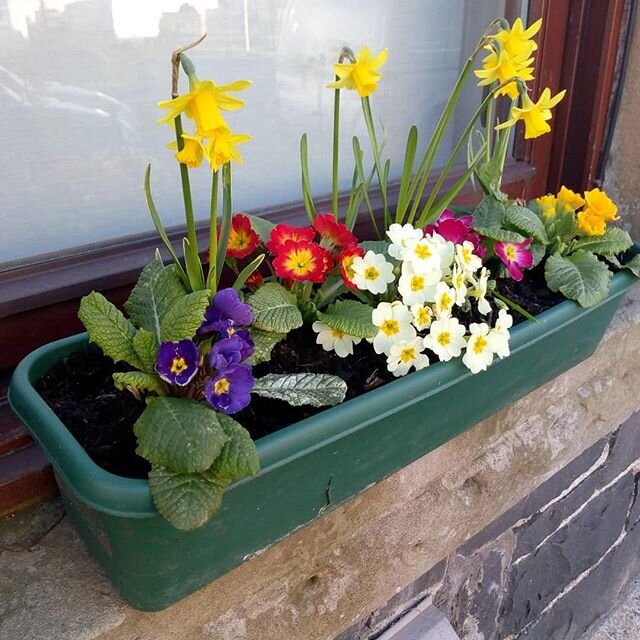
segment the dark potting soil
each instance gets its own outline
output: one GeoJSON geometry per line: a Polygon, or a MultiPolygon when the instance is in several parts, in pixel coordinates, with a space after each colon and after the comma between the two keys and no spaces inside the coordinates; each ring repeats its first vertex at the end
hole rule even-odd
{"type": "MultiPolygon", "coordinates": [[[[58,363],[37,382],[37,390],[97,465],[113,473],[127,477],[146,478],[150,463],[135,454],[136,442],[132,427],[144,408],[144,404],[127,391],[119,391],[113,387],[112,373],[127,369],[122,364],[116,365],[92,345],[84,351],[74,353],[58,363]]],[[[327,373],[339,376],[346,381],[348,388],[346,399],[350,399],[396,379],[386,370],[386,358],[374,352],[372,345],[365,341],[355,346],[353,356],[341,359],[333,352],[327,352],[315,343],[315,334],[310,327],[306,326],[292,332],[273,349],[271,361],[257,365],[253,374],[258,377],[271,373],[327,373]]],[[[293,407],[282,401],[253,396],[251,405],[234,416],[250,433],[255,440],[324,410],[306,406],[293,407]]],[[[498,291],[521,306],[534,316],[564,300],[563,296],[549,291],[540,268],[529,272],[525,281],[518,283],[511,279],[499,280],[497,284],[498,291]]],[[[488,316],[482,316],[473,308],[468,312],[457,312],[457,316],[465,325],[474,322],[494,322],[497,314],[495,310],[488,316]]],[[[514,325],[525,318],[513,311],[514,325]]]]}

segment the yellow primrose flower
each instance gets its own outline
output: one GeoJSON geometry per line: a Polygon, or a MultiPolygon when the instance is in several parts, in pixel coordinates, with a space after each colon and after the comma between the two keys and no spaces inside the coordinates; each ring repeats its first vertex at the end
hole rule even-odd
{"type": "Polygon", "coordinates": [[[585,204],[585,200],[578,194],[564,186],[562,186],[557,197],[562,203],[564,210],[568,212],[578,210],[585,204]]]}
{"type": "Polygon", "coordinates": [[[206,146],[205,153],[213,170],[216,171],[225,164],[233,160],[241,164],[243,161],[240,153],[236,147],[237,145],[251,140],[251,136],[246,134],[233,134],[227,127],[216,130],[206,146]]]}
{"type": "Polygon", "coordinates": [[[556,213],[556,208],[557,198],[554,196],[549,194],[540,197],[536,199],[536,204],[540,207],[542,214],[546,217],[553,217],[556,213]]]}
{"type": "Polygon", "coordinates": [[[332,65],[339,80],[328,85],[328,88],[357,90],[360,97],[366,97],[372,94],[377,88],[377,84],[382,76],[377,70],[385,64],[388,54],[388,49],[384,49],[374,58],[369,48],[366,46],[360,50],[355,62],[346,64],[340,63],[332,65]]]}
{"type": "Polygon", "coordinates": [[[538,101],[534,103],[527,94],[521,95],[521,107],[513,107],[510,119],[496,127],[496,131],[502,129],[513,126],[520,120],[523,120],[525,125],[525,139],[536,138],[549,132],[551,128],[547,121],[552,118],[551,109],[562,100],[567,91],[563,90],[551,98],[550,88],[545,88],[538,101]]]}
{"type": "Polygon", "coordinates": [[[606,193],[597,188],[595,188],[590,191],[585,192],[586,209],[587,211],[591,210],[592,213],[601,217],[607,221],[618,220],[617,211],[617,206],[606,194],[606,193]]]}
{"type": "MultiPolygon", "coordinates": [[[[533,67],[529,65],[533,62],[533,58],[525,59],[510,56],[505,49],[501,48],[497,51],[490,46],[486,47],[491,52],[483,59],[483,69],[474,71],[475,75],[481,79],[477,86],[487,86],[496,82],[501,84],[512,78],[518,78],[525,82],[533,79],[533,67]]],[[[497,95],[507,95],[512,99],[518,97],[518,89],[515,81],[506,85],[498,90],[497,95]]]]}
{"type": "Polygon", "coordinates": [[[591,209],[587,209],[577,214],[578,224],[579,229],[587,235],[592,236],[598,236],[603,235],[606,231],[606,220],[591,209]]]}
{"type": "Polygon", "coordinates": [[[210,137],[214,131],[228,127],[219,110],[236,110],[241,108],[245,103],[241,100],[227,94],[228,91],[241,91],[249,87],[251,83],[245,80],[241,80],[225,85],[218,86],[211,80],[200,81],[194,79],[190,84],[191,91],[172,100],[163,101],[158,103],[158,107],[169,110],[166,116],[159,120],[159,124],[170,122],[178,115],[183,112],[195,122],[198,135],[202,137],[210,137]]]}
{"type": "MultiPolygon", "coordinates": [[[[183,149],[177,152],[175,156],[179,163],[184,164],[190,169],[194,169],[199,167],[203,159],[204,151],[201,138],[196,135],[191,135],[183,134],[182,136],[184,144],[183,149]]],[[[177,150],[177,143],[175,141],[167,145],[168,148],[177,150]]]]}
{"type": "Polygon", "coordinates": [[[493,37],[498,41],[510,57],[515,58],[521,57],[523,59],[529,58],[534,51],[538,48],[536,43],[531,39],[537,34],[541,27],[542,23],[542,19],[538,20],[527,29],[525,30],[521,18],[517,18],[510,29],[502,30],[493,37]]]}

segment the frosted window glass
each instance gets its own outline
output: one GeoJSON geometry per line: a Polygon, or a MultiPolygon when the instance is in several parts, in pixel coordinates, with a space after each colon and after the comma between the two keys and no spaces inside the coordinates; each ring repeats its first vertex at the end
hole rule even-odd
{"type": "MultiPolygon", "coordinates": [[[[244,93],[246,109],[228,116],[235,131],[253,135],[253,141],[243,146],[245,165],[234,167],[235,211],[300,200],[298,150],[300,133],[308,131],[312,185],[316,196],[329,193],[332,91],[326,88],[337,52],[345,43],[357,51],[365,43],[375,51],[388,46],[390,53],[380,88],[372,99],[375,119],[384,121],[390,140],[385,152],[393,161],[392,177],[399,175],[407,127],[417,123],[424,138],[433,128],[460,67],[487,23],[504,11],[504,0],[226,0],[76,0],[0,0],[0,189],[0,266],[55,251],[73,250],[90,243],[105,243],[152,228],[143,198],[142,183],[146,162],[152,162],[155,201],[167,225],[183,223],[177,163],[163,145],[171,140],[172,132],[155,124],[161,112],[154,105],[170,93],[170,50],[190,41],[206,30],[210,36],[192,55],[200,76],[222,83],[241,78],[252,79],[253,87],[244,93]]],[[[347,188],[351,175],[351,136],[355,130],[364,143],[366,137],[356,94],[343,92],[341,185],[347,188]]],[[[208,216],[209,174],[205,168],[192,173],[194,201],[199,219],[208,216]]],[[[469,89],[460,118],[445,139],[439,161],[443,163],[466,119],[479,101],[479,89],[469,89]]]]}

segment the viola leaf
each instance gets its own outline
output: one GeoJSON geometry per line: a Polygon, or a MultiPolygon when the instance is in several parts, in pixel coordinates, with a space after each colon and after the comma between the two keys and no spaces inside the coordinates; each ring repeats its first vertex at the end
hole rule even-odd
{"type": "Polygon", "coordinates": [[[148,460],[154,465],[166,467],[178,473],[191,473],[208,469],[219,455],[228,439],[218,420],[218,414],[207,405],[184,398],[166,397],[155,397],[150,399],[145,409],[134,425],[134,432],[138,441],[137,453],[148,460]]]}
{"type": "Polygon", "coordinates": [[[132,372],[122,372],[113,374],[114,383],[116,388],[122,390],[129,388],[135,389],[141,391],[152,391],[162,395],[164,391],[162,380],[156,375],[136,371],[132,372]]]}
{"type": "Polygon", "coordinates": [[[124,307],[135,325],[154,333],[159,339],[160,335],[160,326],[163,318],[174,303],[188,293],[182,282],[180,274],[176,266],[172,265],[165,267],[160,259],[156,258],[144,268],[124,307]]]}
{"type": "Polygon", "coordinates": [[[549,288],[553,291],[559,291],[568,298],[576,301],[583,307],[595,306],[604,300],[608,294],[612,274],[608,267],[592,253],[583,250],[579,250],[569,256],[552,255],[547,260],[545,266],[545,277],[549,288]]]}
{"type": "Polygon", "coordinates": [[[253,326],[264,331],[273,332],[283,334],[301,326],[303,322],[302,314],[298,308],[296,298],[293,294],[278,283],[271,282],[263,285],[253,294],[248,297],[247,302],[251,307],[254,315],[253,326]]]}
{"type": "Polygon", "coordinates": [[[235,481],[250,476],[256,476],[260,469],[260,463],[255,444],[247,430],[235,420],[228,415],[220,413],[218,417],[221,426],[228,438],[221,453],[215,461],[211,469],[217,476],[230,481],[235,481]]]}
{"type": "Polygon", "coordinates": [[[160,327],[160,342],[178,341],[184,339],[193,338],[203,322],[205,310],[209,306],[211,291],[204,289],[186,295],[174,302],[162,319],[160,327]]]}
{"type": "Polygon", "coordinates": [[[254,351],[251,357],[245,362],[253,366],[262,362],[270,361],[272,351],[275,345],[286,337],[286,333],[280,333],[265,331],[252,327],[250,333],[254,343],[254,351]]]}
{"type": "Polygon", "coordinates": [[[199,473],[177,473],[163,467],[153,467],[148,476],[150,492],[155,505],[159,513],[176,528],[182,530],[193,530],[203,525],[215,515],[220,509],[225,488],[228,483],[210,471],[206,471],[199,473]]]}
{"type": "Polygon", "coordinates": [[[339,300],[333,304],[324,312],[318,312],[318,319],[333,329],[343,332],[351,336],[365,338],[374,338],[378,330],[372,321],[372,309],[369,305],[353,300],[339,300]]]}
{"type": "Polygon", "coordinates": [[[581,249],[598,255],[607,256],[614,256],[627,250],[634,244],[628,232],[618,227],[608,227],[604,235],[598,236],[591,236],[579,238],[573,246],[577,249],[581,249]]]}
{"type": "Polygon", "coordinates": [[[155,334],[145,329],[139,329],[133,337],[132,341],[133,347],[140,362],[142,371],[149,373],[155,373],[155,367],[159,343],[155,334]]]}
{"type": "Polygon", "coordinates": [[[547,244],[549,240],[543,223],[537,215],[528,208],[512,204],[507,207],[505,211],[505,219],[507,223],[514,227],[525,235],[532,238],[542,244],[547,244]]]}
{"type": "Polygon", "coordinates": [[[80,305],[78,316],[89,334],[89,340],[101,348],[105,355],[111,358],[115,362],[124,361],[141,370],[142,366],[133,346],[133,338],[136,332],[134,325],[111,303],[100,293],[93,292],[82,298],[80,305]]]}
{"type": "Polygon", "coordinates": [[[294,406],[308,405],[316,407],[338,404],[344,400],[347,388],[346,382],[337,376],[325,374],[301,373],[299,374],[269,374],[256,380],[252,393],[265,397],[284,401],[294,406]]]}

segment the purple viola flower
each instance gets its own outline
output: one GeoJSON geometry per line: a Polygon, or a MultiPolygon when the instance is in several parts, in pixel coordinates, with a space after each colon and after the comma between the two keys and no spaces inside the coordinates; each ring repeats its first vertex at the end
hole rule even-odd
{"type": "Polygon", "coordinates": [[[167,342],[161,343],[157,355],[155,368],[157,373],[164,381],[181,386],[187,385],[193,378],[197,372],[199,360],[199,353],[198,348],[190,338],[176,342],[167,342]]]}
{"type": "Polygon", "coordinates": [[[197,333],[204,334],[218,331],[225,334],[229,329],[238,326],[247,326],[251,324],[253,320],[253,314],[249,305],[242,302],[237,291],[232,288],[225,288],[217,292],[214,296],[212,303],[205,312],[205,319],[197,333]]]}
{"type": "Polygon", "coordinates": [[[219,372],[217,376],[209,380],[205,388],[205,396],[210,405],[215,409],[227,414],[232,414],[238,412],[250,403],[251,393],[254,383],[251,367],[247,365],[235,364],[223,371],[219,372]]]}
{"type": "Polygon", "coordinates": [[[243,360],[241,353],[244,343],[237,333],[229,337],[222,339],[215,343],[209,353],[209,363],[212,368],[217,370],[222,371],[233,365],[238,364],[243,360]]]}
{"type": "Polygon", "coordinates": [[[240,329],[236,331],[232,334],[236,336],[241,339],[242,344],[241,351],[241,360],[243,361],[250,357],[254,352],[254,342],[250,334],[249,330],[245,329],[240,329]]]}

